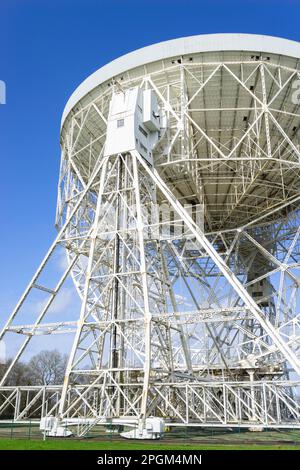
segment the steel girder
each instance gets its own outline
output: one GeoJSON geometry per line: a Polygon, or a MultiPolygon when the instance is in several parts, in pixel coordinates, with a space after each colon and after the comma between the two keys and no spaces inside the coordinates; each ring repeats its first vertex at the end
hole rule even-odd
{"type": "MultiPolygon", "coordinates": [[[[167,115],[168,127],[155,151],[155,168],[150,167],[137,152],[103,157],[107,111],[112,91],[102,91],[71,117],[62,134],[62,154],[57,214],[58,236],[1,332],[1,338],[10,333],[26,336],[2,382],[2,386],[32,338],[39,334],[76,333],[64,382],[55,411],[61,419],[80,417],[93,420],[88,425],[110,419],[144,419],[150,415],[159,415],[175,423],[206,425],[250,425],[254,423],[267,426],[298,425],[297,392],[291,391],[295,384],[288,380],[289,368],[300,373],[298,300],[299,266],[299,148],[290,131],[298,117],[296,106],[286,106],[285,98],[298,71],[271,62],[237,62],[176,65],[149,75],[125,80],[122,86],[151,87],[157,94],[161,107],[167,115]],[[81,299],[81,311],[76,321],[42,322],[45,315],[70,274],[81,299]],[[58,246],[67,251],[68,265],[54,288],[40,283],[39,279],[58,246]],[[33,324],[19,324],[16,320],[30,293],[37,290],[49,295],[33,324]],[[237,90],[225,106],[221,97],[218,106],[212,98],[213,87],[230,80],[237,90]],[[200,227],[184,205],[191,200],[204,206],[205,228],[200,227]],[[169,216],[162,220],[155,204],[167,204],[171,209],[169,216]],[[247,115],[245,127],[236,129],[241,112],[247,115]],[[253,296],[261,282],[265,290],[259,297],[253,296]],[[174,76],[171,86],[165,79],[167,74],[174,76]],[[222,123],[222,113],[228,113],[228,122],[222,123]]],[[[10,393],[0,410],[4,410],[20,392],[3,388],[3,393],[10,393]]],[[[14,405],[16,420],[26,417],[27,408],[23,413],[14,405]]],[[[42,399],[43,394],[39,389],[33,399],[33,405],[42,399]]]]}

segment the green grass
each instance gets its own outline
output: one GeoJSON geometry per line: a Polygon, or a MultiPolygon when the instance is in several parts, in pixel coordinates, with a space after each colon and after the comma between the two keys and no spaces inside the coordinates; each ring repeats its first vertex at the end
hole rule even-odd
{"type": "Polygon", "coordinates": [[[84,439],[71,438],[67,439],[48,438],[43,442],[41,432],[35,422],[30,426],[26,425],[0,426],[0,450],[107,450],[195,450],[215,450],[219,449],[226,450],[268,450],[300,450],[300,429],[288,430],[265,430],[261,432],[251,432],[246,429],[236,429],[228,430],[211,428],[197,429],[191,428],[187,429],[175,428],[165,434],[164,440],[156,441],[134,441],[123,439],[116,435],[110,435],[106,432],[106,428],[102,426],[95,427],[89,435],[84,439]]]}
{"type": "Polygon", "coordinates": [[[210,445],[191,443],[192,444],[178,443],[165,443],[162,441],[154,443],[121,441],[110,442],[102,441],[56,440],[49,440],[43,441],[39,440],[11,439],[2,439],[0,442],[0,450],[120,450],[194,450],[279,450],[300,450],[299,446],[283,444],[265,445],[238,445],[240,444],[232,445],[226,444],[222,445],[214,444],[210,445]]]}

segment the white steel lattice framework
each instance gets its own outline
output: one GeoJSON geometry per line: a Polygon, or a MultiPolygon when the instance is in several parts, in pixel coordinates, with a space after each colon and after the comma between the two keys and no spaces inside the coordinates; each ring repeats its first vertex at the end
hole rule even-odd
{"type": "Polygon", "coordinates": [[[101,69],[78,88],[67,106],[62,124],[61,141],[62,152],[57,211],[58,236],[0,334],[24,335],[24,341],[1,382],[0,414],[12,406],[16,421],[33,416],[55,415],[63,423],[77,423],[80,436],[101,421],[144,427],[147,417],[160,417],[171,425],[288,427],[300,425],[299,381],[300,363],[299,270],[300,266],[299,219],[300,184],[299,107],[293,96],[299,77],[300,45],[286,40],[245,35],[213,35],[172,41],[130,54],[101,69]],[[151,163],[137,149],[111,154],[105,152],[106,133],[112,96],[137,88],[152,91],[157,99],[161,125],[151,163]],[[53,387],[5,387],[14,366],[34,335],[72,333],[74,337],[64,383],[53,387]],[[75,321],[45,322],[44,317],[70,274],[81,299],[81,308],[75,321]],[[39,281],[59,246],[67,251],[68,265],[54,287],[39,281]],[[48,296],[32,324],[23,324],[21,311],[31,293],[40,289],[48,296]],[[199,205],[204,211],[204,223],[199,224],[194,211],[199,205]]]}

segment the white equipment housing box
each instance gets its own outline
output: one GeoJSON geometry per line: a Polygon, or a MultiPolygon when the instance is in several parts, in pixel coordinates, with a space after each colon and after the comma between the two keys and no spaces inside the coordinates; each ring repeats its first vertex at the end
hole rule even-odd
{"type": "Polygon", "coordinates": [[[67,428],[67,427],[60,424],[57,418],[52,416],[47,416],[49,417],[45,417],[41,418],[40,423],[40,429],[46,436],[53,437],[68,437],[74,434],[67,428]]]}
{"type": "Polygon", "coordinates": [[[262,306],[270,300],[273,294],[273,289],[271,284],[268,279],[265,278],[249,286],[248,287],[248,291],[254,299],[254,300],[259,301],[262,306]]]}
{"type": "Polygon", "coordinates": [[[159,138],[160,124],[160,117],[158,113],[158,107],[156,95],[152,89],[143,91],[139,87],[135,87],[122,92],[117,92],[113,93],[110,105],[107,126],[107,132],[104,152],[104,156],[107,156],[137,150],[148,163],[153,164],[152,151],[159,138]]]}
{"type": "Polygon", "coordinates": [[[160,131],[160,117],[158,113],[158,106],[157,99],[156,95],[152,89],[148,89],[143,92],[143,123],[146,128],[151,132],[160,131]]]}
{"type": "Polygon", "coordinates": [[[145,419],[145,427],[141,428],[137,427],[129,431],[120,433],[121,436],[128,439],[145,439],[150,440],[159,439],[163,437],[165,429],[165,424],[163,418],[150,417],[145,419]]]}

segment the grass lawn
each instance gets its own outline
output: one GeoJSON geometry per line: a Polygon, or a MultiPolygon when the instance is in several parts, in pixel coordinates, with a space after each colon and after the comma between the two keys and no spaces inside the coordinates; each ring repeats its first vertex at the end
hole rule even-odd
{"type": "Polygon", "coordinates": [[[188,444],[182,443],[165,443],[162,441],[154,443],[122,441],[116,441],[112,442],[102,441],[56,440],[48,440],[44,441],[40,440],[10,439],[0,439],[0,450],[119,450],[176,450],[300,450],[300,446],[284,444],[264,445],[239,445],[238,443],[235,445],[224,444],[220,445],[216,444],[202,444],[192,443],[188,444]]]}

